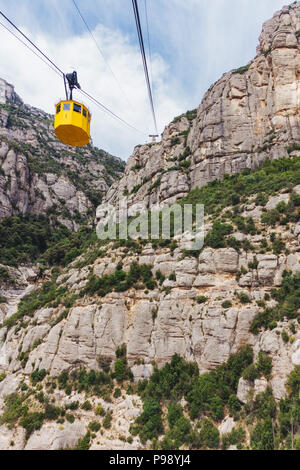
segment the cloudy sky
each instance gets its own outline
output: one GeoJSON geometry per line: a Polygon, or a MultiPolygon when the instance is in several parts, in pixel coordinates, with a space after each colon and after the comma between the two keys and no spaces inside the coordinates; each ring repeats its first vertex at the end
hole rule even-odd
{"type": "MultiPolygon", "coordinates": [[[[140,130],[145,134],[131,130],[105,114],[98,108],[86,101],[93,115],[92,136],[94,144],[126,160],[132,152],[134,145],[147,141],[147,135],[154,132],[153,124],[143,72],[131,0],[76,0],[102,51],[101,55],[78,14],[72,0],[0,0],[0,9],[25,32],[66,73],[77,70],[81,86],[115,113],[140,130]]],[[[225,72],[248,63],[255,55],[262,24],[287,2],[280,0],[138,0],[147,53],[148,47],[145,8],[147,4],[151,53],[150,69],[159,133],[177,115],[198,106],[207,88],[225,72]]],[[[58,76],[14,38],[0,24],[0,76],[14,85],[17,92],[25,102],[52,113],[54,104],[64,96],[63,82],[58,76]]],[[[4,19],[0,18],[1,23],[8,25],[4,19]]]]}

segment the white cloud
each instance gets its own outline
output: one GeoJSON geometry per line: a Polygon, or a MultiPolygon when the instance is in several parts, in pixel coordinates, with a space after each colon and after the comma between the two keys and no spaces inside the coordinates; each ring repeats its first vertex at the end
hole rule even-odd
{"type": "MultiPolygon", "coordinates": [[[[58,48],[52,37],[39,34],[32,38],[39,46],[60,67],[68,72],[74,69],[78,70],[79,82],[83,89],[99,100],[110,109],[131,124],[147,133],[153,130],[153,123],[147,95],[139,51],[136,45],[130,44],[129,38],[118,31],[112,31],[100,25],[93,32],[105,51],[112,69],[118,71],[118,75],[122,81],[122,88],[126,94],[126,98],[122,93],[105,63],[101,58],[93,42],[88,34],[70,37],[61,41],[58,48]]],[[[0,29],[0,43],[5,46],[0,48],[1,77],[14,84],[17,92],[27,103],[52,113],[56,101],[64,95],[63,81],[43,63],[7,32],[0,29]]],[[[96,145],[124,158],[128,157],[134,145],[148,139],[129,129],[105,114],[87,100],[83,99],[89,107],[93,114],[92,133],[93,140],[96,145]]],[[[160,131],[177,114],[181,112],[183,106],[178,95],[169,87],[168,66],[160,56],[156,54],[153,58],[152,70],[156,91],[155,95],[157,104],[160,131]]],[[[80,99],[81,95],[74,92],[74,96],[80,99]]]]}
{"type": "Polygon", "coordinates": [[[285,4],[285,0],[161,0],[157,2],[148,0],[152,31],[152,38],[159,38],[159,46],[163,56],[169,62],[171,73],[176,76],[178,81],[181,85],[181,92],[184,97],[187,106],[197,106],[207,88],[225,72],[237,67],[244,65],[255,56],[258,37],[261,31],[262,23],[268,19],[285,4]]]}

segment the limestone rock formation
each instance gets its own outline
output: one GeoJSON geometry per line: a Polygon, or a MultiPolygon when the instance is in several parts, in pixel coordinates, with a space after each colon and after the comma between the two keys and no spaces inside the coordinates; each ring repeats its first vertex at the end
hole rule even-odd
{"type": "Polygon", "coordinates": [[[300,142],[299,99],[300,57],[299,45],[300,41],[300,6],[298,2],[276,12],[273,18],[264,24],[257,49],[257,55],[248,65],[225,74],[209,88],[198,108],[174,119],[164,130],[161,142],[137,146],[127,163],[125,174],[121,181],[112,185],[108,191],[105,200],[110,203],[114,203],[124,196],[128,196],[130,205],[148,208],[156,204],[170,204],[187,194],[190,189],[203,186],[212,180],[222,178],[224,174],[236,174],[246,168],[254,169],[264,160],[286,156],[293,151],[293,145],[300,142]]]}
{"type": "MultiPolygon", "coordinates": [[[[299,361],[299,341],[287,346],[274,331],[267,331],[256,337],[249,333],[250,324],[259,311],[256,301],[261,301],[279,281],[282,271],[292,266],[299,270],[300,256],[298,240],[292,255],[257,255],[257,267],[248,271],[250,282],[235,276],[239,269],[248,267],[250,258],[243,250],[239,253],[232,248],[211,249],[206,247],[200,254],[198,259],[189,257],[181,259],[182,251],[178,247],[172,256],[169,249],[158,249],[153,252],[150,265],[154,276],[158,272],[165,276],[161,289],[155,289],[149,293],[132,289],[124,293],[111,292],[100,302],[95,298],[83,299],[70,309],[66,320],[55,322],[66,311],[64,306],[45,308],[36,311],[32,319],[28,318],[29,324],[28,329],[1,329],[0,334],[7,337],[0,350],[0,366],[13,373],[21,370],[20,353],[30,353],[23,373],[30,374],[36,368],[48,370],[52,376],[56,376],[81,364],[90,369],[98,369],[97,357],[102,356],[114,359],[116,347],[126,342],[129,363],[133,366],[137,359],[144,361],[145,366],[134,366],[133,371],[137,379],[151,375],[151,361],[162,364],[170,360],[173,354],[177,353],[189,360],[196,361],[201,371],[209,370],[226,361],[231,353],[236,352],[243,344],[252,344],[257,352],[261,350],[272,355],[274,367],[281,371],[280,386],[277,375],[275,395],[279,397],[284,395],[286,375],[299,361]],[[241,304],[238,297],[239,292],[247,293],[250,303],[246,305],[241,304]],[[208,301],[200,304],[196,301],[204,293],[208,301]],[[231,302],[231,307],[223,308],[224,299],[231,302]],[[175,281],[167,279],[173,273],[175,281]],[[36,341],[41,343],[35,348],[36,341]]],[[[107,252],[107,256],[97,259],[90,268],[72,269],[66,268],[57,280],[58,285],[66,286],[76,295],[86,286],[91,270],[99,276],[115,273],[118,261],[129,267],[134,260],[143,265],[151,249],[147,244],[140,255],[123,256],[122,249],[107,252]],[[115,263],[111,264],[111,256],[115,256],[115,263]]],[[[4,304],[1,308],[3,322],[16,310],[8,309],[4,304]]],[[[16,299],[16,294],[6,289],[6,297],[16,299]]],[[[24,284],[19,299],[28,291],[28,285],[24,284]]],[[[299,331],[294,338],[300,340],[299,331]]],[[[296,242],[292,237],[290,244],[296,242]]],[[[280,328],[286,328],[284,322],[280,328]]]]}
{"type": "Polygon", "coordinates": [[[78,214],[84,219],[92,219],[94,209],[98,204],[111,183],[120,177],[123,171],[124,164],[120,159],[113,157],[106,152],[99,150],[91,145],[83,149],[77,149],[61,144],[54,135],[53,124],[53,117],[45,112],[24,104],[21,99],[15,92],[13,86],[0,79],[0,220],[10,215],[33,213],[39,215],[45,215],[55,208],[59,220],[71,229],[76,229],[78,225],[78,214]]]}

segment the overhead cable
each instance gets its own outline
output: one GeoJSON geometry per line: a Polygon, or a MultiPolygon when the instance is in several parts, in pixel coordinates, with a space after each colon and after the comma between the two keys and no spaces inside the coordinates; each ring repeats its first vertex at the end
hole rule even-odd
{"type": "Polygon", "coordinates": [[[75,0],[72,0],[75,7],[80,17],[86,28],[91,36],[91,37],[94,42],[99,53],[113,76],[115,81],[124,97],[129,105],[132,107],[132,106],[127,97],[120,83],[111,67],[106,59],[104,54],[100,47],[98,42],[95,37],[95,36],[92,31],[82,13],[78,5],[75,0]]]}
{"type": "Polygon", "coordinates": [[[137,2],[137,0],[132,0],[133,7],[138,35],[143,64],[145,77],[147,86],[150,103],[152,113],[156,132],[156,134],[158,133],[157,128],[157,124],[155,112],[153,99],[151,87],[150,82],[146,56],[145,51],[142,31],[139,12],[137,2]]]}
{"type": "MultiPolygon", "coordinates": [[[[0,15],[5,18],[5,20],[19,32],[41,55],[39,55],[20,38],[9,29],[5,25],[0,22],[0,26],[1,25],[10,33],[24,45],[40,59],[45,63],[54,71],[59,74],[63,77],[65,82],[65,74],[40,48],[33,43],[24,32],[20,29],[0,10],[0,15]]],[[[136,131],[141,134],[145,135],[145,133],[139,130],[134,126],[133,126],[113,112],[98,100],[83,90],[77,90],[79,91],[92,101],[105,112],[116,119],[121,122],[128,127],[136,131]]]]}

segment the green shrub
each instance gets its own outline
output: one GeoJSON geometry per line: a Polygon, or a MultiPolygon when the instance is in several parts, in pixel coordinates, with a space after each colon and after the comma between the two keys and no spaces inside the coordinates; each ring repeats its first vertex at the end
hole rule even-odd
{"type": "Polygon", "coordinates": [[[299,318],[300,298],[300,273],[293,274],[288,272],[283,272],[283,280],[280,289],[271,291],[273,298],[278,301],[278,305],[272,308],[268,308],[262,312],[259,312],[252,322],[250,329],[251,333],[257,334],[262,327],[267,328],[274,328],[277,321],[283,321],[285,317],[289,319],[299,318]]]}
{"type": "Polygon", "coordinates": [[[180,139],[177,137],[173,137],[171,140],[171,147],[172,147],[179,144],[180,143],[180,139]]]}
{"type": "Polygon", "coordinates": [[[20,216],[7,217],[0,222],[0,249],[1,253],[0,262],[4,264],[15,266],[21,263],[34,261],[53,243],[54,239],[58,240],[64,237],[71,232],[65,227],[57,223],[52,227],[49,221],[46,217],[31,214],[26,216],[20,216]]]}
{"type": "Polygon", "coordinates": [[[218,448],[219,444],[219,432],[218,430],[209,419],[205,419],[201,427],[201,429],[199,435],[201,446],[205,448],[216,449],[218,448]]]}
{"type": "Polygon", "coordinates": [[[209,409],[211,413],[211,416],[213,420],[218,421],[222,420],[224,417],[224,404],[222,398],[218,396],[213,396],[210,401],[209,405],[209,409]]]}
{"type": "MultiPolygon", "coordinates": [[[[230,399],[232,404],[234,399],[230,396],[236,394],[238,382],[245,368],[253,362],[253,353],[250,347],[245,347],[235,354],[230,356],[229,360],[214,371],[200,375],[196,364],[189,364],[177,355],[173,356],[170,364],[166,364],[162,369],[155,370],[148,382],[139,382],[139,392],[144,400],[156,399],[157,403],[163,400],[171,400],[177,402],[183,395],[188,403],[188,408],[191,418],[195,419],[205,412],[210,412],[214,419],[221,420],[224,414],[223,409],[230,399]]],[[[169,411],[171,415],[172,407],[169,411]]]]}
{"type": "Polygon", "coordinates": [[[290,373],[287,380],[287,387],[288,391],[294,395],[296,398],[299,394],[300,388],[300,365],[297,365],[290,373]]]}
{"type": "Polygon", "coordinates": [[[165,277],[161,272],[160,270],[157,270],[155,274],[156,279],[159,281],[160,285],[164,282],[165,278],[165,277]]]}
{"type": "Polygon", "coordinates": [[[261,222],[266,225],[274,227],[276,224],[276,223],[280,221],[280,214],[278,210],[277,209],[273,209],[265,213],[261,216],[261,222]]]}
{"type": "Polygon", "coordinates": [[[0,263],[16,266],[22,263],[32,262],[40,258],[45,263],[52,265],[56,264],[61,265],[65,265],[85,250],[90,244],[92,240],[96,240],[96,235],[91,228],[85,227],[80,228],[77,233],[71,231],[51,217],[38,216],[32,214],[24,216],[20,215],[6,218],[0,222],[0,263]]]}
{"type": "Polygon", "coordinates": [[[283,340],[285,343],[289,342],[289,336],[286,331],[282,331],[281,336],[283,340]]]}
{"type": "Polygon", "coordinates": [[[153,308],[151,311],[152,318],[153,322],[156,320],[157,316],[157,308],[153,308]]]}
{"type": "Polygon", "coordinates": [[[250,269],[257,269],[258,265],[258,261],[256,256],[255,256],[253,261],[248,263],[249,270],[250,269]]]}
{"type": "Polygon", "coordinates": [[[294,443],[294,449],[296,450],[300,450],[300,438],[295,438],[294,443]]]}
{"type": "Polygon", "coordinates": [[[61,413],[61,409],[60,408],[55,406],[48,403],[47,403],[45,407],[45,409],[44,416],[46,420],[57,420],[61,413]]]}
{"type": "Polygon", "coordinates": [[[144,403],[143,411],[141,415],[137,418],[136,422],[139,426],[139,434],[143,442],[148,439],[152,440],[154,438],[159,436],[163,431],[162,416],[161,418],[162,413],[161,408],[157,400],[153,398],[148,398],[144,403]]]}
{"type": "Polygon", "coordinates": [[[235,415],[240,409],[241,407],[241,403],[237,397],[236,395],[232,394],[231,396],[230,394],[228,401],[227,400],[227,405],[231,415],[235,415]]]}
{"type": "Polygon", "coordinates": [[[141,183],[136,185],[135,185],[131,191],[131,194],[133,194],[137,193],[142,186],[143,184],[141,183]]]}
{"type": "Polygon", "coordinates": [[[23,412],[25,412],[26,408],[23,403],[26,397],[17,393],[13,393],[8,395],[4,398],[5,407],[3,413],[0,418],[0,424],[5,424],[11,425],[15,424],[21,416],[23,412]]]}
{"type": "Polygon", "coordinates": [[[38,382],[42,382],[45,377],[47,373],[45,369],[41,369],[41,370],[36,369],[30,376],[33,383],[36,384],[38,382]]]}
{"type": "Polygon", "coordinates": [[[208,232],[205,238],[205,245],[214,248],[221,248],[225,247],[225,236],[231,233],[233,230],[232,226],[227,224],[223,224],[219,221],[215,221],[213,225],[212,229],[208,232]]]}
{"type": "MultiPolygon", "coordinates": [[[[130,431],[132,435],[139,435],[142,443],[150,439],[154,448],[175,450],[184,445],[190,448],[219,448],[219,433],[210,420],[203,421],[203,417],[209,415],[212,420],[222,421],[226,407],[236,419],[243,405],[238,399],[236,395],[239,380],[243,373],[253,362],[253,352],[250,346],[246,346],[236,353],[230,356],[227,362],[219,366],[215,370],[199,375],[198,365],[186,361],[176,354],[172,357],[171,362],[159,369],[155,367],[152,375],[149,380],[143,380],[138,383],[138,392],[142,398],[144,405],[142,414],[136,420],[135,424],[131,426],[130,431]],[[199,434],[193,429],[188,418],[184,416],[182,408],[178,402],[183,396],[187,402],[186,409],[189,413],[191,419],[201,418],[200,422],[204,423],[199,434]],[[163,415],[162,408],[167,405],[167,413],[164,417],[168,419],[169,430],[158,444],[157,439],[163,432],[163,415]]],[[[257,413],[261,414],[262,404],[262,399],[255,405],[257,413]]],[[[272,403],[270,397],[266,409],[270,412],[272,403]]]]}
{"type": "Polygon", "coordinates": [[[235,69],[231,72],[234,74],[243,74],[247,72],[251,64],[247,64],[246,66],[243,66],[237,69],[235,69]]]}
{"type": "Polygon", "coordinates": [[[166,449],[177,449],[181,446],[188,443],[190,441],[190,437],[192,429],[191,425],[188,419],[183,416],[179,416],[175,424],[169,431],[165,436],[161,444],[161,448],[166,449]]]}
{"type": "MultiPolygon", "coordinates": [[[[14,279],[12,278],[11,277],[7,268],[3,266],[0,266],[0,283],[7,284],[14,284],[14,279]]],[[[2,301],[1,303],[3,303],[2,301]]]]}
{"type": "Polygon", "coordinates": [[[233,192],[237,194],[241,197],[247,197],[256,194],[264,193],[267,198],[270,195],[277,194],[282,188],[291,188],[296,185],[300,184],[300,157],[294,157],[292,158],[284,158],[276,160],[268,160],[263,163],[260,168],[251,172],[247,169],[241,173],[226,177],[221,180],[215,180],[200,189],[194,189],[184,198],[178,203],[183,204],[194,204],[201,203],[205,205],[205,210],[207,214],[214,214],[222,209],[231,205],[233,192]]]}
{"type": "Polygon", "coordinates": [[[257,366],[257,370],[262,374],[264,374],[266,378],[270,378],[270,376],[272,368],[272,357],[267,354],[260,351],[258,354],[258,360],[256,366],[257,366]]]}
{"type": "Polygon", "coordinates": [[[89,423],[89,428],[92,432],[96,432],[99,431],[100,427],[101,427],[99,422],[95,421],[93,421],[89,423]]]}
{"type": "Polygon", "coordinates": [[[103,420],[103,426],[105,429],[109,429],[111,427],[112,417],[113,414],[111,410],[109,410],[106,414],[103,420]]]}
{"type": "Polygon", "coordinates": [[[273,253],[278,255],[278,254],[282,253],[285,249],[285,243],[279,238],[277,238],[273,243],[272,245],[273,253]]]}
{"type": "Polygon", "coordinates": [[[125,343],[121,344],[123,345],[117,347],[116,352],[116,357],[118,358],[122,358],[126,357],[126,353],[127,347],[125,343]]]}
{"type": "Polygon", "coordinates": [[[179,161],[185,160],[190,154],[191,156],[191,150],[189,146],[187,146],[184,151],[182,155],[180,156],[179,157],[179,161]]]}
{"type": "Polygon", "coordinates": [[[116,398],[119,398],[121,396],[121,392],[120,388],[116,388],[113,395],[115,399],[116,398]]]}
{"type": "Polygon", "coordinates": [[[64,389],[66,387],[69,377],[68,373],[67,371],[63,371],[58,377],[58,382],[59,388],[64,389]]]}
{"type": "Polygon", "coordinates": [[[253,450],[274,450],[274,443],[273,434],[272,421],[270,417],[268,417],[264,420],[258,422],[251,434],[251,446],[253,450]]]}
{"type": "Polygon", "coordinates": [[[287,204],[283,201],[279,202],[276,206],[276,210],[280,213],[281,213],[281,214],[286,212],[287,208],[287,204]]]}
{"type": "Polygon", "coordinates": [[[215,371],[208,372],[194,378],[191,385],[188,390],[186,397],[189,404],[189,412],[192,419],[199,417],[203,412],[215,412],[216,403],[218,406],[218,414],[215,419],[222,419],[223,411],[225,405],[228,401],[231,395],[235,395],[237,391],[238,382],[243,372],[253,361],[253,350],[248,346],[241,349],[238,353],[231,355],[227,362],[217,367],[215,371]]]}
{"type": "Polygon", "coordinates": [[[243,373],[243,377],[244,379],[249,381],[254,382],[254,380],[259,378],[260,377],[260,373],[257,367],[253,364],[251,364],[245,369],[243,373]]]}
{"type": "Polygon", "coordinates": [[[98,416],[104,416],[105,414],[105,412],[102,406],[100,405],[98,405],[95,410],[95,415],[98,416]]]}
{"type": "Polygon", "coordinates": [[[248,234],[255,235],[256,231],[254,220],[250,217],[244,218],[240,216],[237,216],[233,218],[233,221],[237,227],[237,229],[243,233],[248,234]]]}
{"type": "Polygon", "coordinates": [[[149,290],[154,290],[156,287],[156,281],[155,283],[154,279],[150,279],[145,282],[145,287],[149,290]]]}
{"type": "Polygon", "coordinates": [[[170,428],[174,427],[179,418],[182,416],[182,409],[180,405],[179,405],[175,402],[170,402],[169,406],[168,407],[168,412],[167,417],[170,428]]]}
{"type": "Polygon", "coordinates": [[[87,411],[89,411],[93,408],[92,407],[91,403],[87,400],[81,405],[81,408],[87,411]]]}
{"type": "Polygon", "coordinates": [[[253,406],[253,414],[259,419],[264,419],[268,417],[275,418],[276,414],[276,402],[274,398],[272,392],[272,388],[268,387],[265,392],[258,393],[254,401],[253,406]]]}
{"type": "Polygon", "coordinates": [[[131,371],[128,367],[127,365],[126,352],[126,344],[122,344],[124,345],[118,347],[116,350],[116,355],[118,359],[115,361],[114,366],[114,371],[112,375],[119,383],[125,380],[132,380],[133,376],[131,371]]]}
{"type": "Polygon", "coordinates": [[[66,287],[60,287],[54,282],[49,281],[44,283],[41,289],[36,290],[23,298],[18,305],[18,311],[12,315],[4,322],[4,326],[10,328],[16,324],[20,320],[25,316],[29,316],[32,317],[35,311],[46,306],[51,306],[53,302],[62,297],[65,293],[67,289],[66,287]]]}
{"type": "Polygon", "coordinates": [[[72,414],[66,414],[66,420],[72,424],[73,422],[74,424],[75,418],[72,414]]]}
{"type": "Polygon", "coordinates": [[[242,245],[242,243],[234,237],[230,237],[226,238],[226,244],[227,246],[232,248],[238,251],[241,249],[242,245]]]}
{"type": "MultiPolygon", "coordinates": [[[[296,143],[294,143],[290,145],[287,149],[287,150],[289,154],[296,150],[300,150],[300,145],[296,143]]],[[[297,31],[296,33],[297,37],[299,36],[298,32],[300,31],[297,31]]]]}
{"type": "Polygon", "coordinates": [[[241,427],[239,427],[232,430],[231,433],[225,434],[222,437],[222,449],[224,450],[228,449],[230,445],[237,445],[238,448],[242,446],[246,439],[246,434],[245,430],[241,427]]]}
{"type": "Polygon", "coordinates": [[[267,204],[268,200],[268,199],[265,194],[261,193],[259,193],[254,201],[257,207],[258,206],[263,206],[263,207],[267,204]]]}
{"type": "Polygon", "coordinates": [[[184,160],[179,163],[179,168],[189,168],[191,165],[191,161],[187,160],[184,160]]]}
{"type": "MultiPolygon", "coordinates": [[[[107,394],[108,390],[112,390],[112,378],[106,373],[102,371],[96,373],[94,370],[86,371],[83,367],[78,370],[73,370],[70,374],[67,383],[63,377],[63,381],[62,386],[64,386],[65,394],[72,390],[80,392],[85,391],[91,395],[95,395],[102,396],[101,394],[107,394]]],[[[77,403],[78,402],[74,402],[74,407],[69,409],[76,409],[77,403]]]]}
{"type": "Polygon", "coordinates": [[[26,412],[24,414],[20,420],[20,424],[26,431],[26,439],[28,439],[32,433],[34,431],[40,429],[43,423],[44,416],[43,413],[37,412],[26,412]]]}
{"type": "Polygon", "coordinates": [[[174,354],[170,362],[160,369],[155,368],[148,383],[139,383],[139,389],[143,398],[154,398],[158,401],[167,399],[170,400],[178,400],[188,391],[194,376],[198,378],[198,369],[197,364],[188,363],[178,355],[174,354]]]}
{"type": "Polygon", "coordinates": [[[94,275],[90,275],[88,282],[81,292],[82,296],[86,294],[92,295],[96,294],[101,297],[115,290],[117,292],[122,292],[127,290],[136,285],[138,281],[142,281],[147,288],[152,290],[157,286],[152,276],[151,266],[145,264],[143,265],[133,262],[127,275],[122,269],[116,270],[114,274],[109,275],[99,278],[94,275]]]}
{"type": "Polygon", "coordinates": [[[197,117],[197,108],[196,108],[192,110],[188,110],[185,114],[184,116],[191,122],[192,121],[197,117]]]}
{"type": "Polygon", "coordinates": [[[246,293],[242,292],[240,292],[239,294],[238,292],[238,297],[241,303],[244,304],[251,303],[251,301],[249,297],[246,293]]]}
{"type": "Polygon", "coordinates": [[[75,450],[89,450],[91,444],[90,442],[91,436],[89,430],[85,435],[85,436],[79,439],[76,447],[75,450]]]}
{"type": "Polygon", "coordinates": [[[222,304],[221,304],[224,309],[228,309],[228,308],[232,307],[232,302],[228,300],[224,300],[226,301],[222,302],[222,304]]]}
{"type": "Polygon", "coordinates": [[[149,193],[151,193],[153,190],[154,189],[160,186],[161,182],[161,177],[158,177],[156,181],[151,185],[150,186],[148,192],[149,193]]]}
{"type": "Polygon", "coordinates": [[[242,276],[243,275],[247,274],[248,271],[247,270],[244,266],[241,266],[240,272],[242,276]]]}
{"type": "Polygon", "coordinates": [[[127,379],[128,375],[127,370],[127,365],[126,360],[122,359],[117,359],[114,364],[114,377],[118,382],[122,382],[122,381],[127,379]]]}
{"type": "Polygon", "coordinates": [[[98,356],[98,360],[99,366],[102,368],[105,373],[109,373],[110,369],[111,359],[104,356],[98,356]]]}

